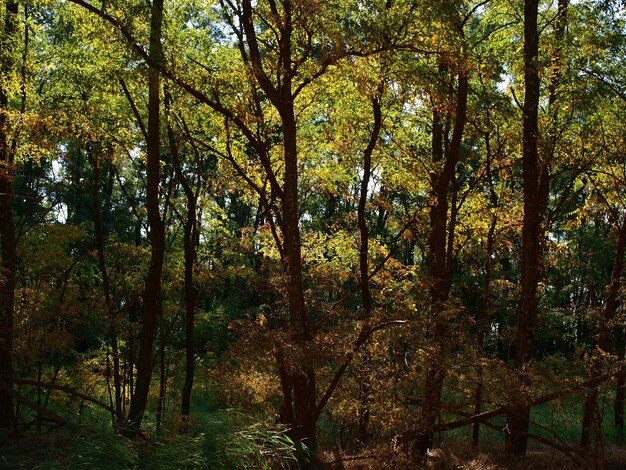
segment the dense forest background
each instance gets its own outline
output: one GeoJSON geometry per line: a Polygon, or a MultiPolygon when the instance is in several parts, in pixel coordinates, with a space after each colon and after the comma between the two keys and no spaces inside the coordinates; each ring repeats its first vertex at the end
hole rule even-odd
{"type": "Polygon", "coordinates": [[[483,464],[531,468],[533,452],[556,454],[561,468],[599,468],[611,462],[623,465],[625,331],[623,274],[626,245],[626,10],[613,0],[165,0],[3,0],[0,15],[0,464],[10,468],[268,468],[348,465],[359,460],[373,468],[425,465],[459,445],[497,459],[483,464]]]}

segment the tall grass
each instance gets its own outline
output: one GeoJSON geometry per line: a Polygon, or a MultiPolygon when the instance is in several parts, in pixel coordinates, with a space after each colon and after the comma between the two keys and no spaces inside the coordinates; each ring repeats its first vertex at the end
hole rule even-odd
{"type": "Polygon", "coordinates": [[[284,427],[270,424],[255,422],[253,417],[232,411],[222,411],[210,414],[195,416],[191,432],[183,434],[172,432],[150,436],[145,440],[131,441],[107,429],[84,426],[57,430],[46,434],[26,433],[12,446],[6,446],[0,449],[0,469],[79,470],[113,469],[120,470],[186,470],[199,469],[224,470],[248,469],[271,470],[285,468],[296,468],[303,453],[287,435],[284,427]]]}
{"type": "Polygon", "coordinates": [[[283,426],[251,422],[249,417],[231,410],[216,413],[208,417],[204,424],[206,435],[205,448],[209,456],[209,463],[211,468],[220,469],[250,468],[266,470],[298,467],[298,456],[302,457],[302,453],[306,453],[306,449],[298,451],[296,444],[289,438],[283,426]]]}

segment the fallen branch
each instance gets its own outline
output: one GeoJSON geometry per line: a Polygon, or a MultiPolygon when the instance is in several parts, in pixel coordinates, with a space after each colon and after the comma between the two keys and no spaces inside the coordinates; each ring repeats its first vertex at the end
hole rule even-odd
{"type": "Polygon", "coordinates": [[[96,405],[110,412],[114,412],[114,410],[108,405],[96,399],[78,391],[74,387],[61,385],[50,383],[46,383],[28,379],[22,379],[13,377],[11,378],[4,376],[0,379],[10,388],[8,384],[10,382],[23,385],[27,385],[45,388],[48,389],[61,391],[65,393],[96,405]]]}
{"type": "MultiPolygon", "coordinates": [[[[559,443],[550,440],[538,435],[530,433],[526,433],[527,437],[542,443],[547,446],[555,449],[561,452],[582,468],[583,463],[579,457],[576,454],[574,449],[564,443],[559,443]]],[[[483,421],[481,424],[493,430],[504,433],[509,433],[508,428],[497,425],[489,421],[483,421]]],[[[555,432],[531,420],[532,424],[551,432],[556,438],[560,440],[555,432]]],[[[454,413],[460,416],[471,416],[470,414],[459,411],[459,412],[454,413]]]]}
{"type": "Polygon", "coordinates": [[[38,415],[42,416],[59,425],[64,426],[69,424],[63,417],[47,409],[40,406],[36,403],[29,400],[14,390],[6,380],[0,380],[0,386],[19,403],[29,408],[38,413],[38,415]]]}
{"type": "MultiPolygon", "coordinates": [[[[510,406],[503,406],[498,408],[465,418],[448,423],[442,423],[431,428],[432,432],[441,432],[448,431],[476,423],[480,423],[500,415],[510,413],[510,406]]],[[[531,407],[537,406],[569,395],[584,388],[594,387],[612,378],[612,376],[609,372],[600,376],[578,384],[568,389],[556,391],[542,396],[530,402],[531,407]]],[[[419,429],[406,431],[401,437],[399,442],[406,443],[419,437],[424,430],[419,429]]]]}

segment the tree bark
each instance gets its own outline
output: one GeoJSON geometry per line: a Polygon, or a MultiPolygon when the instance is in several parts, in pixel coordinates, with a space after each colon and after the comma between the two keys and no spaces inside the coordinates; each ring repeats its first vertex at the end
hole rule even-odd
{"type": "MultiPolygon", "coordinates": [[[[625,367],[620,367],[617,373],[616,380],[616,388],[614,404],[614,422],[618,437],[619,442],[622,443],[624,439],[624,407],[625,395],[626,373],[625,367]]],[[[618,360],[623,361],[626,350],[625,337],[623,328],[621,328],[616,336],[616,355],[618,356],[618,360]]]]}
{"type": "Polygon", "coordinates": [[[524,71],[525,97],[523,109],[523,178],[524,210],[522,236],[521,271],[521,298],[516,333],[515,368],[519,376],[521,391],[519,400],[511,404],[512,412],[508,416],[510,435],[508,451],[515,455],[524,456],[527,448],[527,437],[530,414],[530,403],[523,397],[527,393],[523,390],[530,386],[529,365],[533,350],[534,329],[537,312],[537,291],[541,254],[543,213],[541,209],[542,203],[540,193],[540,167],[538,159],[538,110],[540,91],[540,84],[538,66],[538,49],[539,41],[538,22],[538,0],[525,0],[524,9],[524,71]]]}
{"type": "Polygon", "coordinates": [[[312,365],[306,363],[307,359],[304,348],[311,339],[307,310],[305,304],[302,274],[301,243],[300,239],[297,183],[298,179],[297,166],[296,125],[291,96],[285,96],[286,102],[280,111],[283,126],[285,171],[283,189],[283,207],[282,228],[285,254],[283,261],[287,275],[290,325],[292,339],[302,354],[303,363],[289,372],[293,390],[294,428],[294,436],[311,448],[315,447],[316,424],[315,413],[315,373],[312,365]]]}
{"type": "MultiPolygon", "coordinates": [[[[150,231],[151,251],[150,263],[145,283],[141,334],[139,352],[137,362],[137,376],[135,390],[131,403],[128,418],[128,427],[131,434],[136,433],[140,428],[146,408],[152,373],[153,342],[156,322],[161,300],[161,278],[165,246],[164,227],[159,208],[160,158],[160,76],[158,70],[151,67],[148,71],[148,84],[149,88],[148,105],[147,150],[147,199],[146,204],[150,231]]],[[[151,7],[151,22],[149,52],[150,58],[158,64],[162,62],[161,32],[162,28],[163,0],[153,0],[151,7]]]]}
{"type": "MultiPolygon", "coordinates": [[[[8,107],[9,103],[8,92],[3,85],[9,78],[13,66],[11,42],[17,31],[18,2],[7,1],[5,14],[3,56],[0,73],[0,254],[1,258],[0,271],[0,375],[11,381],[13,374],[12,351],[13,334],[16,255],[17,244],[12,210],[14,158],[8,130],[9,122],[8,107]]],[[[0,388],[0,427],[12,427],[15,423],[15,415],[13,394],[6,388],[0,388]]],[[[11,387],[10,382],[7,387],[11,387]]]]}

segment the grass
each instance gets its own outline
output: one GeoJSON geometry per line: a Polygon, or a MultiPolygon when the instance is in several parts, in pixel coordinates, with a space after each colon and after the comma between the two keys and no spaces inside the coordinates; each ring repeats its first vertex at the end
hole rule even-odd
{"type": "Polygon", "coordinates": [[[130,441],[108,429],[81,426],[62,428],[46,433],[27,432],[18,440],[0,447],[0,469],[73,470],[115,469],[120,470],[249,469],[271,470],[285,467],[296,468],[298,452],[295,445],[280,427],[254,422],[252,417],[231,411],[223,411],[218,413],[208,414],[195,422],[191,432],[183,434],[173,432],[150,436],[145,440],[130,441]]]}

